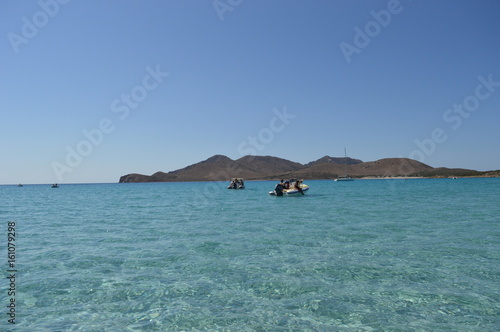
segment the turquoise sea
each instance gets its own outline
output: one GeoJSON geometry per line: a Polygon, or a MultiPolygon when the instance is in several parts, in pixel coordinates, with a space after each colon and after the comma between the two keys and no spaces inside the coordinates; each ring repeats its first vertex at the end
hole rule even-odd
{"type": "Polygon", "coordinates": [[[267,195],[276,183],[267,181],[247,182],[245,190],[226,190],[227,183],[74,184],[53,189],[48,185],[0,186],[2,241],[1,319],[0,330],[27,331],[418,331],[500,331],[500,179],[482,179],[357,180],[353,182],[305,181],[311,188],[304,197],[275,197],[267,195]],[[15,222],[15,296],[9,296],[8,264],[6,241],[9,223],[15,222]],[[10,298],[15,298],[15,325],[8,323],[10,298]]]}

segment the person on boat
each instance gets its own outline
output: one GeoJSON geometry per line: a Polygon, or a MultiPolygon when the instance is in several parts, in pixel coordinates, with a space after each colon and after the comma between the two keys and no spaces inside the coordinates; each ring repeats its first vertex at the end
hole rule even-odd
{"type": "MultiPolygon", "coordinates": [[[[290,183],[288,180],[284,182],[283,187],[285,189],[289,189],[290,187],[290,183]]],[[[282,180],[281,180],[282,182],[284,181],[282,180]]]]}
{"type": "Polygon", "coordinates": [[[245,187],[244,186],[244,182],[243,179],[239,179],[238,183],[238,187],[241,188],[245,187]]]}
{"type": "Polygon", "coordinates": [[[301,187],[300,188],[300,184],[303,182],[301,180],[297,180],[295,183],[295,184],[294,188],[298,190],[303,196],[304,194],[304,193],[301,187]]]}
{"type": "Polygon", "coordinates": [[[279,183],[276,185],[275,190],[276,196],[283,196],[283,188],[284,190],[283,180],[281,180],[280,183],[279,183]]]}

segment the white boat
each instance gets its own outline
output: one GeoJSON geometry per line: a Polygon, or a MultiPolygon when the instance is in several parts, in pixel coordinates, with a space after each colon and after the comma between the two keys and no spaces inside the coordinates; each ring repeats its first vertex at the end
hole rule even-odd
{"type": "Polygon", "coordinates": [[[50,187],[55,188],[59,188],[58,184],[52,184],[52,186],[50,187]]]}
{"type": "Polygon", "coordinates": [[[230,183],[227,189],[244,189],[245,187],[244,182],[242,178],[232,178],[230,183]]]}
{"type": "Polygon", "coordinates": [[[346,176],[342,177],[338,177],[337,179],[334,179],[334,181],[354,181],[354,179],[350,177],[346,176]]]}
{"type": "Polygon", "coordinates": [[[346,175],[344,176],[339,177],[336,179],[333,180],[335,181],[354,181],[354,179],[348,176],[347,173],[347,159],[346,148],[344,148],[345,158],[345,171],[346,175]]]}
{"type": "Polygon", "coordinates": [[[293,179],[289,181],[289,189],[287,189],[283,188],[282,184],[280,183],[276,186],[275,190],[269,192],[269,195],[276,196],[292,196],[303,195],[309,190],[309,186],[305,184],[304,184],[300,180],[299,186],[300,190],[295,188],[295,185],[298,180],[293,179]]]}

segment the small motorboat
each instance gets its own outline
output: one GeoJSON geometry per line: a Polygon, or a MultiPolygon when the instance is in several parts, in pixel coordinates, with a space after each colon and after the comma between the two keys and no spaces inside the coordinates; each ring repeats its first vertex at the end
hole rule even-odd
{"type": "Polygon", "coordinates": [[[52,186],[50,187],[55,188],[59,188],[58,184],[52,184],[52,186]]]}
{"type": "Polygon", "coordinates": [[[284,182],[286,183],[281,183],[277,184],[274,190],[269,192],[269,195],[276,196],[292,196],[303,195],[309,190],[309,186],[303,183],[302,184],[302,180],[291,179],[291,180],[284,182]],[[297,190],[296,185],[298,181],[298,187],[301,188],[297,190]]]}
{"type": "Polygon", "coordinates": [[[244,182],[242,178],[232,178],[230,183],[227,189],[244,189],[245,187],[244,182]]]}
{"type": "Polygon", "coordinates": [[[339,177],[333,180],[336,181],[354,181],[354,179],[348,176],[342,176],[344,177],[339,177]]]}

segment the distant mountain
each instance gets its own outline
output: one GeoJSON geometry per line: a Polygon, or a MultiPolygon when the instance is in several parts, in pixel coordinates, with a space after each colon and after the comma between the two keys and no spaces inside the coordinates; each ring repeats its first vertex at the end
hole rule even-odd
{"type": "Polygon", "coordinates": [[[119,183],[130,183],[149,182],[154,182],[151,176],[134,173],[123,176],[121,176],[119,180],[119,183]]]}
{"type": "Polygon", "coordinates": [[[241,164],[245,165],[251,169],[258,174],[274,174],[285,171],[294,171],[299,170],[304,168],[304,165],[284,159],[276,157],[268,156],[256,156],[248,155],[235,161],[241,164]]]}
{"type": "Polygon", "coordinates": [[[227,181],[234,177],[241,177],[247,180],[285,179],[295,177],[303,179],[332,179],[346,174],[352,177],[392,177],[401,176],[426,177],[499,176],[499,171],[479,172],[473,170],[461,169],[435,168],[412,159],[402,158],[387,158],[369,162],[363,162],[359,159],[345,158],[337,158],[326,156],[304,165],[299,163],[276,157],[268,156],[247,156],[234,160],[222,155],[215,155],[205,160],[181,169],[169,172],[158,172],[151,175],[145,175],[134,173],[122,176],[119,181],[120,183],[141,182],[178,182],[201,181],[227,181]]]}
{"type": "Polygon", "coordinates": [[[327,179],[336,178],[340,176],[348,175],[352,177],[383,177],[406,176],[413,176],[414,174],[432,170],[433,168],[427,165],[414,160],[403,158],[389,158],[371,162],[364,162],[347,165],[335,163],[319,163],[302,169],[295,172],[284,172],[277,177],[296,177],[304,179],[327,179]]]}
{"type": "Polygon", "coordinates": [[[241,164],[223,155],[216,155],[204,161],[188,166],[184,168],[166,173],[162,172],[157,172],[151,176],[134,174],[125,175],[121,177],[119,182],[177,182],[200,181],[224,181],[228,180],[232,177],[243,177],[245,178],[257,176],[257,173],[243,164],[241,164]]]}
{"type": "Polygon", "coordinates": [[[362,161],[358,159],[355,159],[347,157],[335,157],[325,156],[315,161],[309,162],[311,163],[306,164],[306,166],[312,166],[318,164],[327,163],[347,165],[352,165],[362,163],[362,161]]]}
{"type": "Polygon", "coordinates": [[[158,172],[150,176],[138,174],[130,174],[121,177],[119,182],[178,182],[201,181],[226,181],[233,177],[241,177],[247,179],[255,179],[281,172],[302,169],[304,165],[280,158],[268,156],[245,156],[235,161],[223,155],[216,155],[201,162],[188,166],[184,168],[166,173],[162,172],[158,172]]]}

